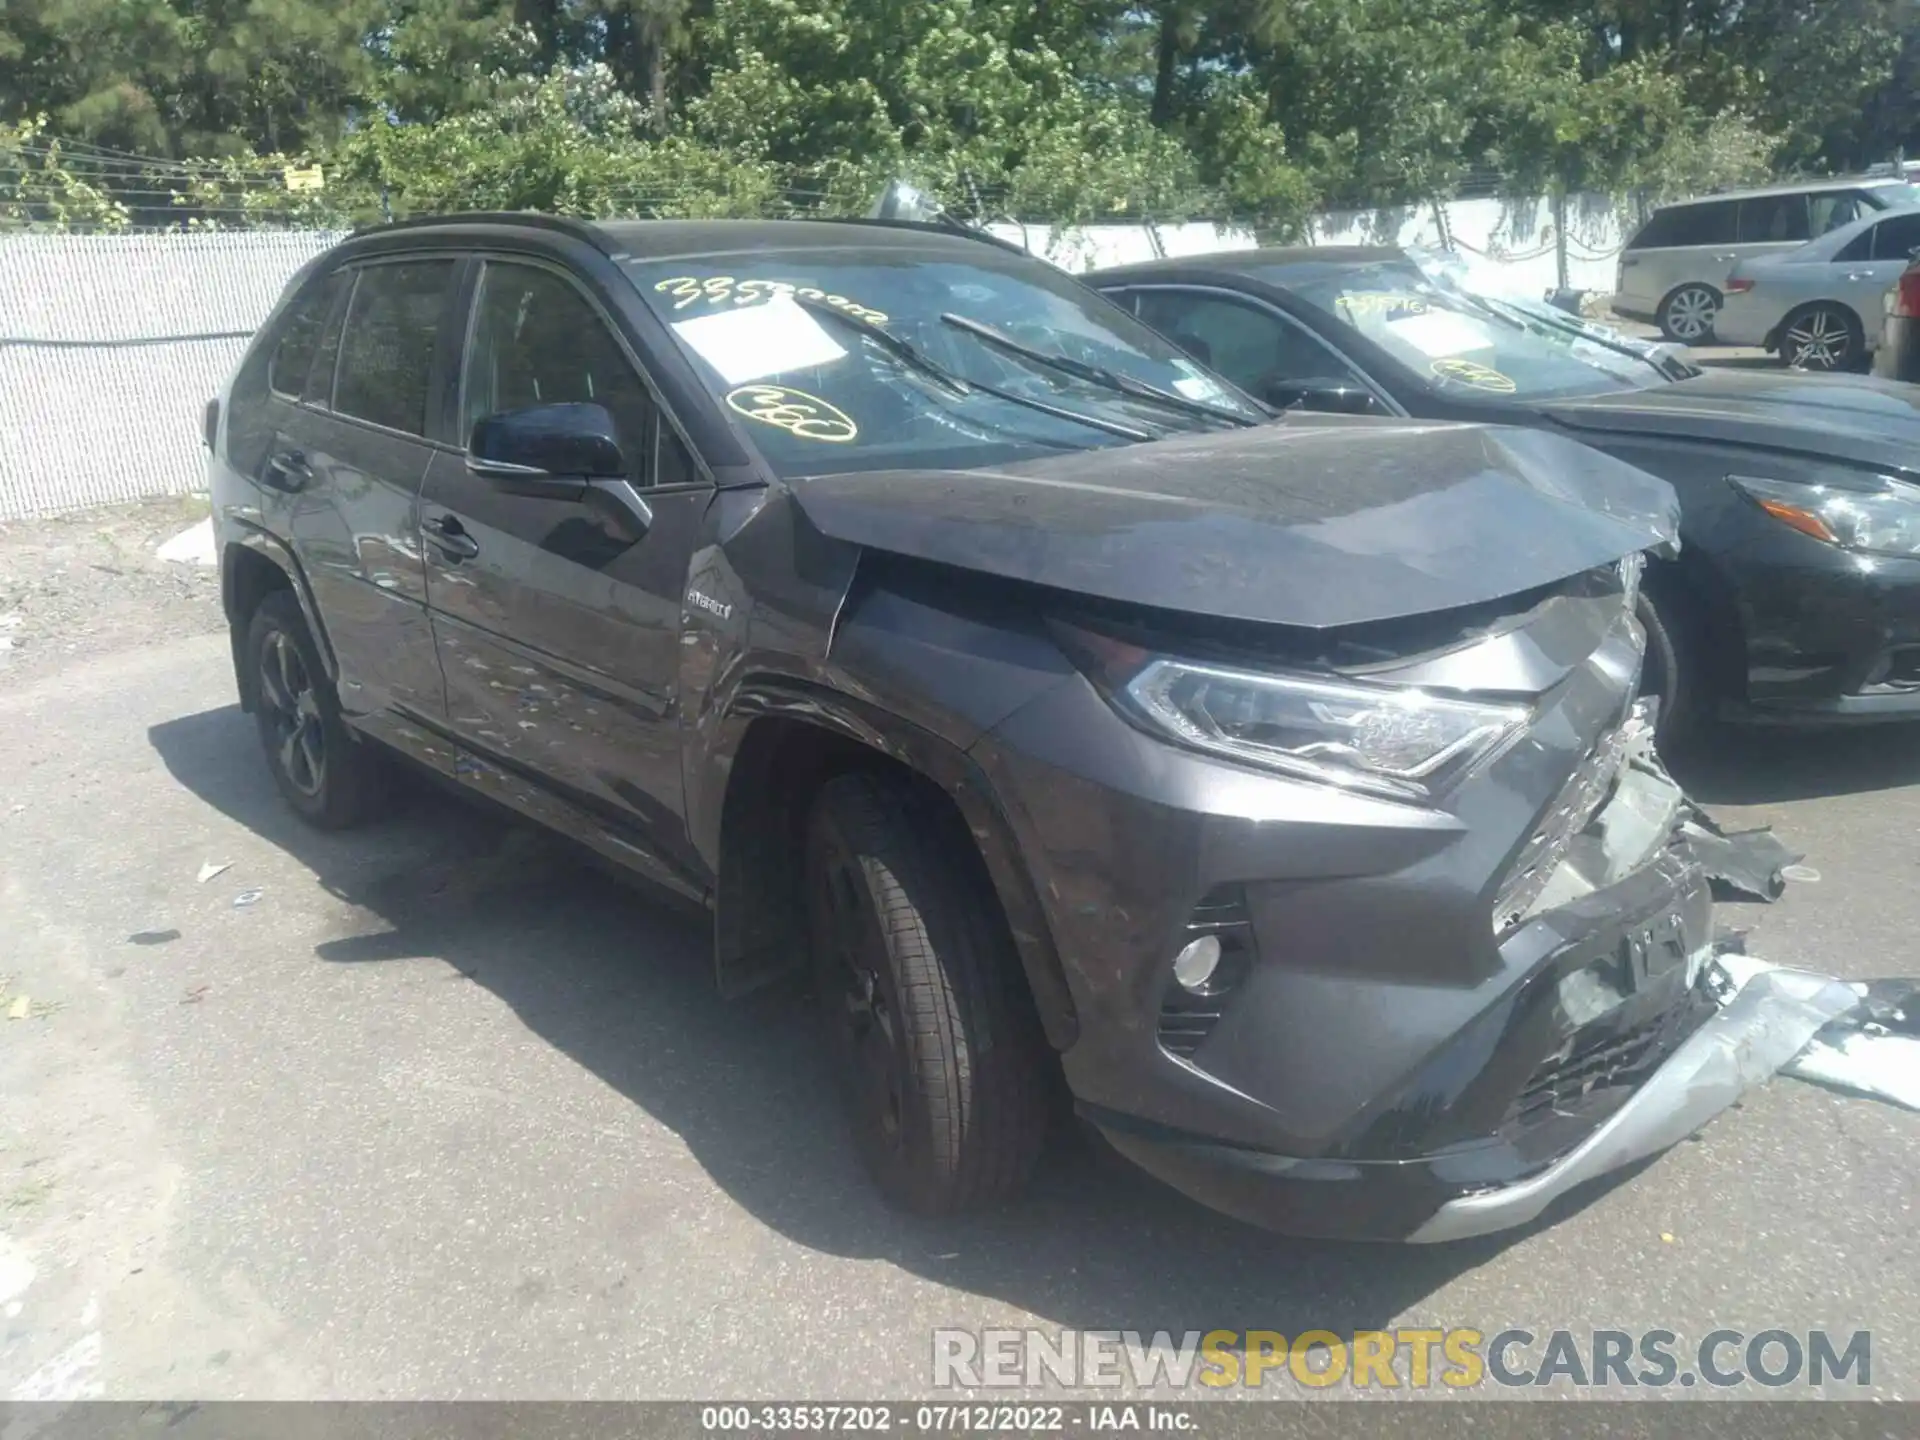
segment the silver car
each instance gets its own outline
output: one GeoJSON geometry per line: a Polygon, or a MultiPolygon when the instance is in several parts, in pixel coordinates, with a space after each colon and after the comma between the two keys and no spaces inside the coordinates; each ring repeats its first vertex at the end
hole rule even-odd
{"type": "Polygon", "coordinates": [[[1920,207],[1872,214],[1785,254],[1737,262],[1723,281],[1724,299],[1715,323],[1716,337],[1724,344],[1762,346],[1797,368],[1825,371],[1861,368],[1879,339],[1885,297],[1920,246],[1920,207]]]}
{"type": "Polygon", "coordinates": [[[1807,182],[1703,197],[1660,207],[1628,242],[1619,261],[1613,310],[1619,316],[1655,322],[1668,340],[1684,344],[1710,343],[1715,336],[1724,278],[1734,263],[1770,253],[1784,253],[1868,215],[1897,206],[1920,204],[1920,188],[1892,175],[1807,182]]]}

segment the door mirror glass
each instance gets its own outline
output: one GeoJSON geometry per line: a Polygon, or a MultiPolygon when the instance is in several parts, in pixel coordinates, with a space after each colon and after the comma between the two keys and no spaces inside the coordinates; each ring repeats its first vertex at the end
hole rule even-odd
{"type": "Polygon", "coordinates": [[[623,478],[630,472],[614,418],[606,407],[590,401],[538,405],[487,416],[475,422],[469,439],[470,468],[487,479],[543,476],[571,481],[623,478]]]}
{"type": "Polygon", "coordinates": [[[1274,379],[1262,388],[1262,398],[1278,409],[1300,409],[1323,412],[1358,415],[1379,413],[1381,408],[1377,398],[1371,390],[1353,383],[1335,379],[1321,380],[1297,380],[1274,379]]]}

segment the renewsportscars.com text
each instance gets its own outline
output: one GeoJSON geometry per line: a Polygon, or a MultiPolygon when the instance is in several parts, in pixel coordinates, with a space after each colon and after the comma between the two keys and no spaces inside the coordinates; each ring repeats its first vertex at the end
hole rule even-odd
{"type": "Polygon", "coordinates": [[[1289,1336],[1265,1330],[1199,1332],[1047,1331],[1033,1329],[935,1330],[931,1379],[935,1388],[1189,1388],[1350,1387],[1367,1391],[1557,1386],[1590,1389],[1871,1386],[1872,1335],[1867,1331],[1713,1330],[1695,1341],[1670,1330],[1532,1330],[1517,1327],[1498,1330],[1411,1328],[1340,1335],[1321,1329],[1289,1336]]]}

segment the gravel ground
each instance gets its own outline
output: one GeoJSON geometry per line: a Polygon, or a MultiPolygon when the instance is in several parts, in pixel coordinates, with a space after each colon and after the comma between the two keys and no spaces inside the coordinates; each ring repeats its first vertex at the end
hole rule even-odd
{"type": "Polygon", "coordinates": [[[162,561],[154,553],[158,545],[209,514],[205,496],[160,498],[48,518],[0,522],[0,676],[22,682],[56,673],[75,662],[134,643],[159,641],[203,633],[222,627],[216,569],[162,561]]]}

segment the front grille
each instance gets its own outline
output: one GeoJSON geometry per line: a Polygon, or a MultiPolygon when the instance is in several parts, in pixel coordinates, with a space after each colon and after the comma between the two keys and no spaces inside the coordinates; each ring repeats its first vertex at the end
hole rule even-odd
{"type": "Polygon", "coordinates": [[[1516,856],[1496,896],[1493,912],[1493,930],[1498,937],[1518,926],[1541,895],[1573,840],[1586,828],[1610,796],[1622,768],[1633,748],[1647,739],[1648,727],[1638,715],[1602,737],[1574,772],[1516,856]]]}
{"type": "Polygon", "coordinates": [[[1697,986],[1682,1000],[1637,1027],[1622,1031],[1600,1026],[1600,1033],[1582,1043],[1576,1034],[1574,1046],[1538,1065],[1508,1109],[1502,1129],[1509,1132],[1539,1125],[1556,1115],[1566,1116],[1598,1103],[1617,1102],[1639,1086],[1693,1030],[1717,1008],[1697,986]]]}
{"type": "Polygon", "coordinates": [[[1201,936],[1213,935],[1221,942],[1222,957],[1204,992],[1191,992],[1168,975],[1157,1027],[1159,1043],[1171,1055],[1190,1060],[1222,1016],[1226,1002],[1246,976],[1255,954],[1253,927],[1243,888],[1238,885],[1218,886],[1195,906],[1174,951],[1201,936]]]}

